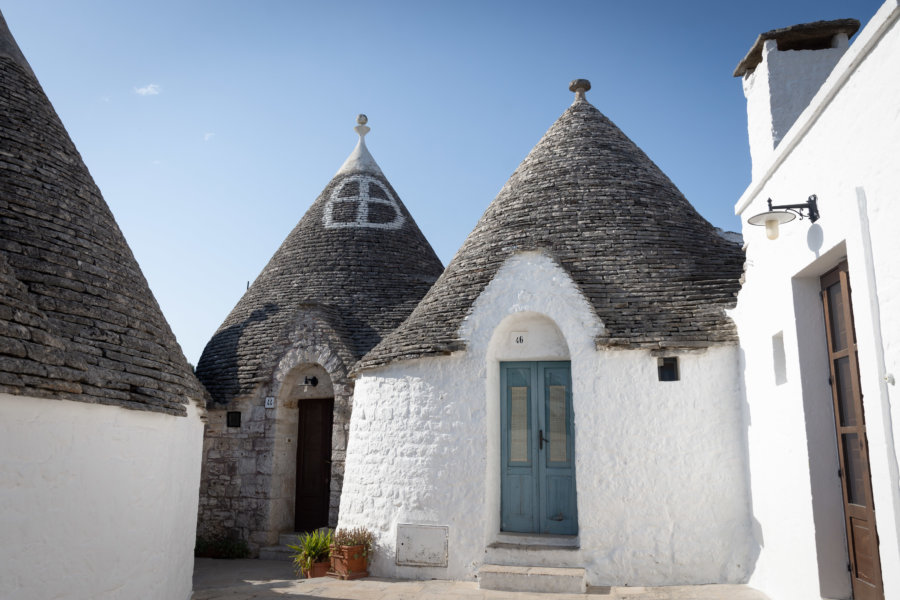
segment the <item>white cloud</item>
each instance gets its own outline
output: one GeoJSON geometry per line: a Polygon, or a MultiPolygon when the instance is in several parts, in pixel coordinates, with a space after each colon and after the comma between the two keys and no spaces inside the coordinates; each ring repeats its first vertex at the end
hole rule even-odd
{"type": "Polygon", "coordinates": [[[203,135],[204,142],[207,142],[211,140],[215,135],[216,134],[212,132],[208,132],[203,135]]]}
{"type": "Polygon", "coordinates": [[[152,95],[159,95],[161,92],[161,87],[157,84],[151,83],[146,86],[139,88],[134,88],[135,93],[139,95],[145,96],[152,95]]]}

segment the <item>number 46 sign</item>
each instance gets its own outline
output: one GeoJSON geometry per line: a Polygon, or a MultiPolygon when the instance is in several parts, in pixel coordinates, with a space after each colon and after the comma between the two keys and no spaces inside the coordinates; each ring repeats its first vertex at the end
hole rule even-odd
{"type": "Polygon", "coordinates": [[[514,346],[524,346],[527,342],[527,332],[511,332],[511,340],[514,346]]]}

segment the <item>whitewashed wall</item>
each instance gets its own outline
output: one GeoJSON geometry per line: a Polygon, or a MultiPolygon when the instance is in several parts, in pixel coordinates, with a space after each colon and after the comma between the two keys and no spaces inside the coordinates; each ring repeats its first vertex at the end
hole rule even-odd
{"type": "Polygon", "coordinates": [[[203,426],[196,406],[189,404],[187,418],[78,402],[24,397],[0,394],[0,597],[5,600],[60,599],[131,599],[186,600],[191,596],[193,563],[203,426]]]}
{"type": "Polygon", "coordinates": [[[775,148],[816,93],[823,82],[847,49],[848,42],[846,34],[838,34],[833,41],[834,48],[817,50],[778,51],[776,40],[765,40],[762,51],[762,60],[753,72],[743,78],[743,89],[747,101],[748,129],[754,177],[762,174],[769,163],[775,148]]]}
{"type": "Polygon", "coordinates": [[[900,38],[897,0],[888,0],[859,35],[811,103],[752,182],[735,209],[744,219],[763,211],[768,197],[776,204],[801,203],[811,194],[818,194],[821,218],[815,225],[801,220],[782,226],[779,240],[767,241],[763,228],[744,225],[748,257],[746,279],[734,316],[740,330],[750,424],[749,440],[755,534],[763,551],[750,583],[777,598],[849,597],[850,590],[828,373],[822,306],[818,298],[819,277],[846,256],[849,265],[883,574],[887,598],[900,597],[900,560],[898,528],[900,503],[896,441],[900,428],[897,390],[888,380],[900,374],[900,238],[895,231],[900,220],[900,38]],[[778,350],[779,332],[784,354],[778,350]]]}
{"type": "Polygon", "coordinates": [[[569,565],[586,567],[590,585],[650,585],[742,581],[750,573],[756,553],[750,541],[743,425],[736,346],[725,346],[680,356],[681,381],[658,382],[656,358],[646,351],[596,351],[594,341],[603,326],[567,274],[548,257],[533,252],[512,257],[478,299],[461,330],[468,349],[449,357],[408,361],[362,374],[356,385],[339,526],[365,525],[375,530],[379,543],[371,571],[389,577],[472,579],[485,558],[485,547],[498,539],[500,507],[499,362],[507,360],[572,360],[580,551],[568,554],[569,565]],[[406,523],[449,526],[449,562],[447,568],[396,566],[396,525],[406,523]],[[530,348],[523,350],[510,343],[512,331],[528,331],[530,348]]]}

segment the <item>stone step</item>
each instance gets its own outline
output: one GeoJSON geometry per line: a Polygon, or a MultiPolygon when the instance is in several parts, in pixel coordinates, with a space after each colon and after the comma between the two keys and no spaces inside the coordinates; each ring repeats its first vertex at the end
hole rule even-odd
{"type": "Polygon", "coordinates": [[[281,544],[277,546],[270,546],[261,548],[259,552],[259,558],[265,560],[270,560],[291,561],[291,550],[281,544]]]}
{"type": "Polygon", "coordinates": [[[290,532],[286,533],[279,534],[279,545],[283,546],[287,546],[289,544],[296,544],[298,541],[298,536],[302,535],[302,532],[290,532]]]}
{"type": "Polygon", "coordinates": [[[490,564],[483,564],[478,573],[479,587],[483,589],[510,591],[554,593],[586,593],[585,569],[581,568],[562,567],[514,566],[490,564]]]}
{"type": "Polygon", "coordinates": [[[578,535],[539,534],[528,533],[498,532],[491,546],[514,546],[576,548],[580,546],[578,535]]]}
{"type": "Polygon", "coordinates": [[[488,564],[530,567],[557,567],[561,565],[571,565],[581,563],[580,556],[580,548],[576,540],[528,539],[521,539],[512,541],[496,541],[487,546],[484,561],[488,564]]]}

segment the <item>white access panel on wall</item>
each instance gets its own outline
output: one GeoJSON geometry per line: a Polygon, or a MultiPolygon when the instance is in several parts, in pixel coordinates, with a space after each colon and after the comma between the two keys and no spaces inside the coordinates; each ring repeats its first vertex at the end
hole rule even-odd
{"type": "Polygon", "coordinates": [[[396,564],[402,566],[425,566],[448,567],[448,548],[449,526],[439,526],[404,524],[397,524],[397,549],[396,564]]]}

